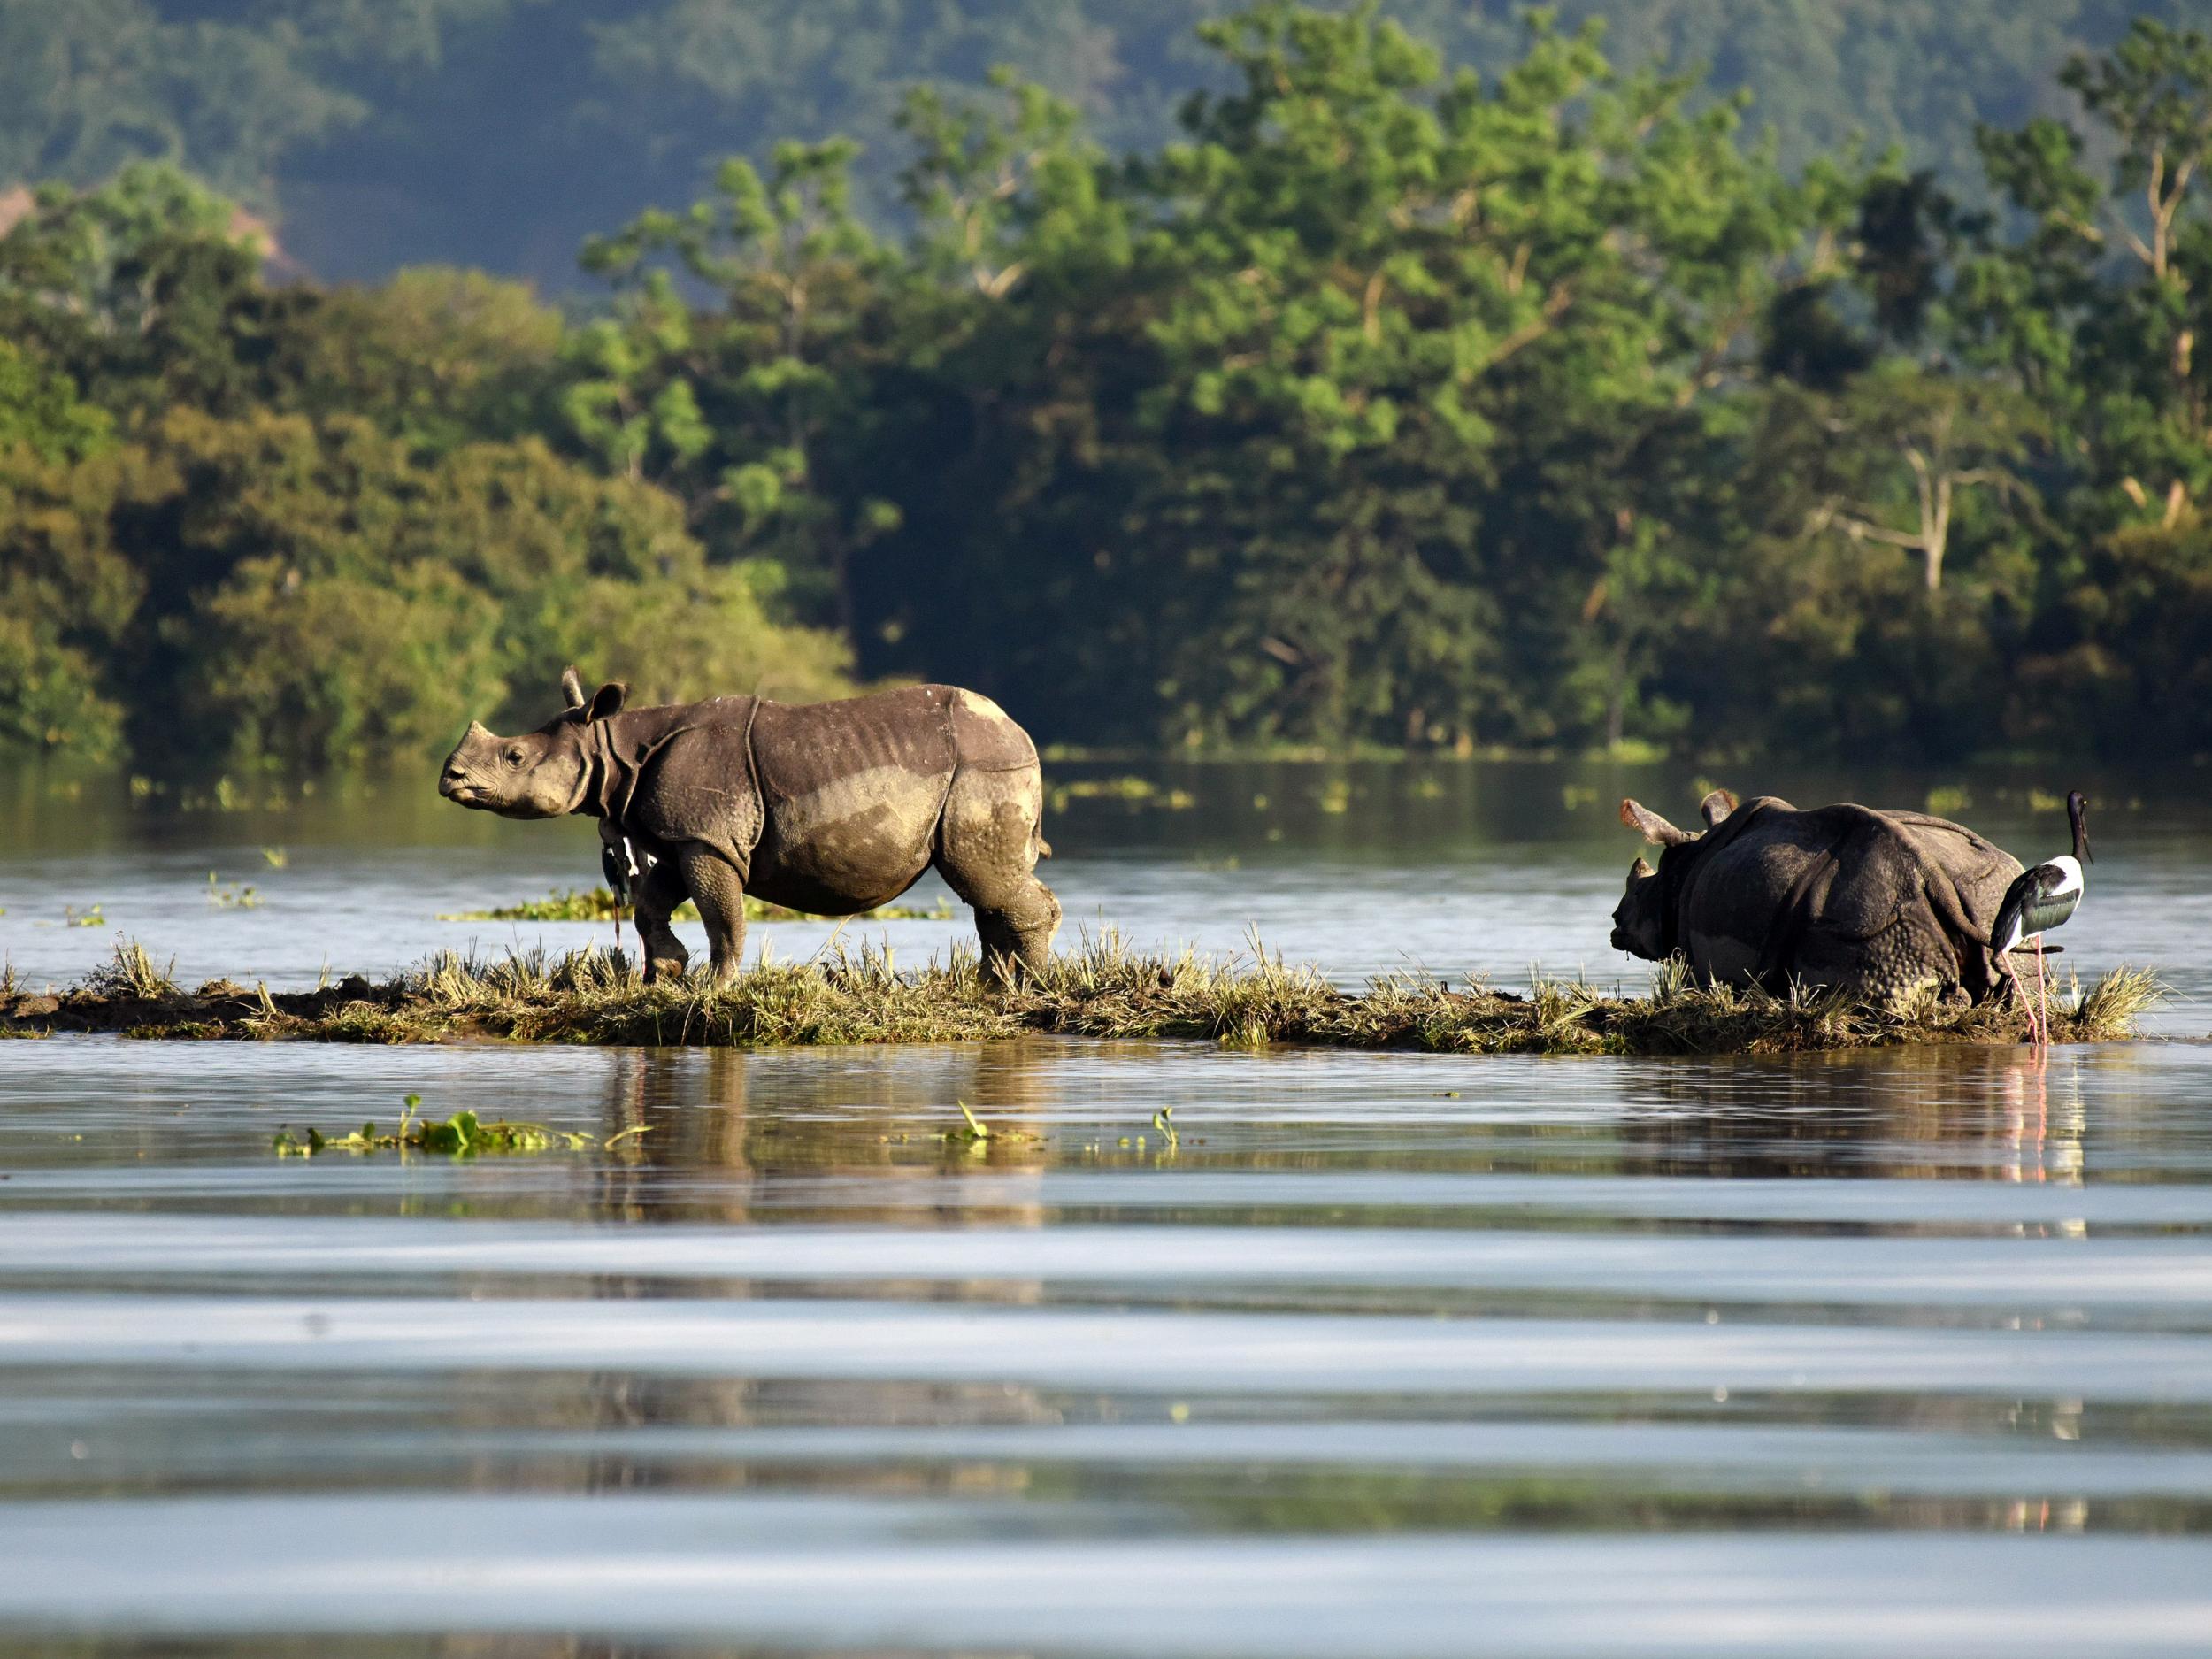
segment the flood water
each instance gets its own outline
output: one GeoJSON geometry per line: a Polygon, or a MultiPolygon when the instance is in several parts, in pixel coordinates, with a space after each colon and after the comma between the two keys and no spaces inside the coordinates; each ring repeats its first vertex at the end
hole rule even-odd
{"type": "MultiPolygon", "coordinates": [[[[1486,1058],[1040,1040],[967,1048],[726,1051],[159,1044],[70,1038],[0,1044],[0,1652],[511,1655],[638,1652],[1184,1655],[2199,1654],[2212,1649],[2212,801],[2193,772],[2165,780],[2093,780],[2092,892],[2059,962],[2086,975],[2124,960],[2156,966],[2176,989],[2154,1040],[2058,1051],[1939,1048],[1773,1061],[1486,1058]],[[461,1109],[622,1140],[614,1148],[479,1157],[272,1154],[275,1129],[390,1124],[409,1093],[436,1116],[461,1109]],[[960,1101],[995,1130],[981,1147],[942,1141],[960,1101]]],[[[1609,815],[1624,789],[1687,819],[1694,780],[1661,770],[1528,765],[1177,767],[1147,803],[1079,795],[1048,819],[1070,921],[1153,944],[1278,948],[1349,983],[1404,967],[1517,984],[1535,969],[1640,989],[1648,970],[1606,949],[1606,919],[1634,845],[1609,815]]],[[[609,929],[437,921],[596,879],[588,829],[496,823],[389,784],[212,799],[34,777],[0,797],[0,946],[20,979],[68,980],[130,935],[190,981],[385,972],[439,949],[607,941],[609,929]]],[[[2073,782],[1978,774],[1936,779],[1720,778],[1735,787],[1902,805],[1963,787],[1962,818],[2031,858],[2061,850],[2064,819],[2027,795],[2073,782]]],[[[847,927],[918,963],[966,935],[966,919],[847,927]]],[[[752,947],[803,958],[832,928],[757,926],[752,947]]]]}

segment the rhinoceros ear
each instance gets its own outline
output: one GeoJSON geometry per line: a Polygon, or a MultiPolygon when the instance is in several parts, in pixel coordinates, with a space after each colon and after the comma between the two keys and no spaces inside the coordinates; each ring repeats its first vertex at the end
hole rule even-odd
{"type": "Polygon", "coordinates": [[[1623,799],[1620,809],[1620,819],[1625,826],[1637,831],[1655,845],[1671,847],[1695,839],[1692,834],[1678,828],[1661,816],[1632,799],[1623,799]]]}
{"type": "Polygon", "coordinates": [[[562,673],[560,684],[565,707],[572,710],[583,708],[587,701],[579,672],[575,666],[570,664],[562,673]]]}
{"type": "Polygon", "coordinates": [[[587,723],[603,720],[619,711],[627,698],[628,687],[626,682],[609,682],[604,684],[593,695],[585,716],[587,723]]]}
{"type": "Polygon", "coordinates": [[[1709,829],[1716,827],[1726,820],[1740,804],[1737,797],[1729,790],[1719,788],[1709,792],[1701,803],[1701,812],[1709,829]]]}
{"type": "Polygon", "coordinates": [[[1632,863],[1629,873],[1632,880],[1647,879],[1654,876],[1656,872],[1642,856],[1639,856],[1632,863]]]}

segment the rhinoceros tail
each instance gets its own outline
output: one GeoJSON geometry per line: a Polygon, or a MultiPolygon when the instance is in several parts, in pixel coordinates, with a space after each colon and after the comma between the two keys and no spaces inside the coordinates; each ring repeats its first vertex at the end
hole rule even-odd
{"type": "Polygon", "coordinates": [[[1036,856],[1041,860],[1050,859],[1053,855],[1053,850],[1049,843],[1040,835],[1033,833],[1033,841],[1036,850],[1036,856]]]}

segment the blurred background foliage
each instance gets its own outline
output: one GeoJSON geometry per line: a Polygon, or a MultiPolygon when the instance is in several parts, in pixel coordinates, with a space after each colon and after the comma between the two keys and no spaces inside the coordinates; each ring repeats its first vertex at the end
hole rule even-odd
{"type": "Polygon", "coordinates": [[[659,697],[754,689],[818,696],[885,675],[949,678],[995,695],[1047,740],[1147,747],[1671,747],[1695,752],[2212,750],[2212,372],[2200,342],[2212,314],[2212,42],[2092,4],[1825,6],[1689,0],[1520,19],[1490,5],[939,4],[413,0],[411,4],[12,0],[0,12],[0,742],[159,764],[250,756],[303,766],[437,749],[471,714],[534,721],[565,660],[659,697]]]}
{"type": "MultiPolygon", "coordinates": [[[[1151,149],[1175,136],[1181,103],[1194,89],[1226,90],[1234,76],[1195,30],[1238,9],[1233,0],[9,0],[0,10],[0,180],[94,183],[133,159],[170,159],[264,217],[282,216],[288,250],[326,278],[378,279],[402,264],[469,264],[573,288],[576,244],[652,201],[688,200],[726,155],[764,159],[777,141],[852,138],[863,147],[856,188],[872,218],[896,211],[900,112],[911,86],[972,91],[1000,65],[1069,104],[1109,150],[1151,149]]],[[[1705,98],[1754,95],[1746,134],[1772,138],[1791,169],[1862,138],[1878,148],[1896,142],[1955,190],[1978,193],[1977,124],[2011,127],[2071,107],[2054,79],[2072,52],[2108,49],[2137,14],[2180,22],[2180,0],[1564,0],[1552,11],[1564,33],[1602,19],[1614,61],[1699,73],[1705,98]]],[[[1499,74],[1522,54],[1524,0],[1389,0],[1381,11],[1457,64],[1499,74]]]]}

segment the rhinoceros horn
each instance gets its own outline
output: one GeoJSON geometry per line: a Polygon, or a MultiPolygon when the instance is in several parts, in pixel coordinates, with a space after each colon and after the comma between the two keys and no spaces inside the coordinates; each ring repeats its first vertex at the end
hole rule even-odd
{"type": "Polygon", "coordinates": [[[1717,788],[1706,795],[1701,803],[1701,812],[1709,829],[1717,827],[1729,818],[1740,803],[1733,793],[1724,788],[1717,788]]]}
{"type": "Polygon", "coordinates": [[[1661,816],[1632,799],[1624,798],[1620,809],[1620,818],[1624,826],[1643,834],[1650,842],[1665,847],[1679,845],[1695,838],[1690,833],[1680,829],[1661,816]]]}

